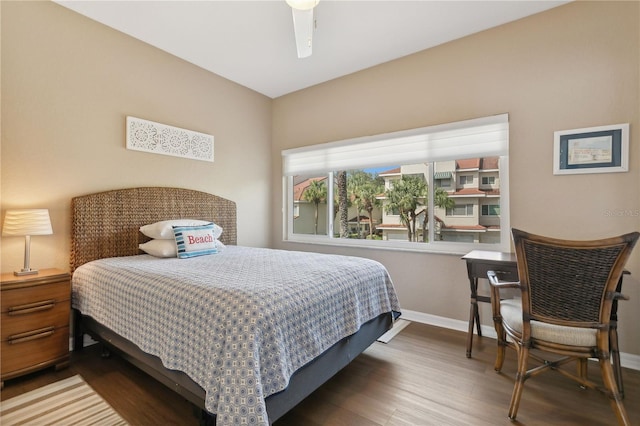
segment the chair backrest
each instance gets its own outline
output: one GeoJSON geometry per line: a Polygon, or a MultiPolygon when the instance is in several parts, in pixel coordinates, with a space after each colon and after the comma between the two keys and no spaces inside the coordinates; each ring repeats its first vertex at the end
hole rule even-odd
{"type": "Polygon", "coordinates": [[[611,238],[585,241],[564,240],[531,234],[517,229],[512,229],[512,235],[515,247],[522,293],[523,312],[526,323],[529,319],[563,325],[597,328],[603,329],[609,323],[614,292],[631,252],[639,237],[640,233],[635,232],[611,238]]]}

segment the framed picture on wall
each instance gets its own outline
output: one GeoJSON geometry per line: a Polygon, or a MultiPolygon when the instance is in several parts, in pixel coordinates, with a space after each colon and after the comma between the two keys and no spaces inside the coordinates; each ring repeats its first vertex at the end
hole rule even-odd
{"type": "Polygon", "coordinates": [[[553,173],[557,175],[571,174],[623,172],[628,171],[628,161],[629,123],[623,124],[559,131],[554,132],[554,154],[553,173]]]}

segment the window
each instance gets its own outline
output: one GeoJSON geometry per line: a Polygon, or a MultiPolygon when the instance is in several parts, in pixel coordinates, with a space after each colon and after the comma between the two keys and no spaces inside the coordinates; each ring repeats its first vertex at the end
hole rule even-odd
{"type": "Polygon", "coordinates": [[[494,185],[495,183],[495,176],[485,176],[483,177],[482,178],[482,184],[485,185],[494,185]]]}
{"type": "Polygon", "coordinates": [[[376,136],[323,144],[283,151],[284,193],[284,240],[302,242],[464,253],[473,248],[509,250],[508,185],[508,115],[496,116],[376,136]]]}
{"type": "Polygon", "coordinates": [[[499,216],[500,214],[500,206],[497,204],[491,204],[489,205],[482,205],[482,213],[480,213],[484,216],[499,216]]]}
{"type": "Polygon", "coordinates": [[[440,168],[446,171],[435,171],[433,178],[435,182],[435,186],[438,188],[452,188],[452,176],[453,174],[451,170],[446,170],[451,166],[446,164],[445,164],[440,168]]]}
{"type": "Polygon", "coordinates": [[[436,187],[444,188],[448,188],[451,187],[451,179],[438,179],[440,180],[436,180],[436,187]]]}
{"type": "Polygon", "coordinates": [[[474,209],[473,208],[474,204],[457,204],[451,208],[446,208],[446,216],[473,216],[474,209]]]}
{"type": "Polygon", "coordinates": [[[459,178],[459,180],[460,186],[471,185],[473,185],[473,180],[474,180],[472,175],[461,175],[459,178]]]}

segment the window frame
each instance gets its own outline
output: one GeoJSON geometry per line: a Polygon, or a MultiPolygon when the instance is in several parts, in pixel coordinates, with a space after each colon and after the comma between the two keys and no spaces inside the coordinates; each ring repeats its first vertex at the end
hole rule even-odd
{"type": "MultiPolygon", "coordinates": [[[[327,234],[318,235],[294,233],[292,209],[294,205],[293,192],[293,175],[283,174],[282,186],[283,194],[283,221],[282,238],[285,243],[296,243],[341,246],[371,249],[410,251],[434,253],[464,254],[472,250],[501,251],[510,251],[509,177],[508,124],[507,118],[507,145],[506,152],[499,155],[488,153],[481,157],[498,157],[498,170],[500,182],[500,216],[500,241],[496,243],[441,241],[435,241],[435,226],[428,226],[428,242],[413,242],[397,240],[376,240],[341,238],[337,238],[333,235],[334,223],[333,214],[327,214],[326,223],[327,234]]],[[[439,159],[432,161],[427,161],[430,174],[428,181],[429,194],[428,205],[429,223],[435,223],[435,210],[433,195],[437,187],[435,183],[435,163],[444,160],[439,159]]],[[[328,187],[326,207],[333,206],[334,190],[334,171],[326,171],[328,187]]],[[[464,152],[458,155],[452,156],[451,160],[475,158],[464,152]]],[[[372,136],[371,140],[381,140],[381,136],[393,137],[396,133],[372,136]]],[[[354,145],[370,139],[368,138],[360,138],[353,140],[354,145]]],[[[312,148],[331,146],[335,143],[317,145],[312,148]]],[[[478,203],[478,217],[481,217],[481,204],[478,203]]],[[[326,173],[318,174],[312,171],[309,173],[323,177],[326,173]]],[[[285,162],[285,151],[283,151],[283,167],[285,162]]],[[[342,141],[341,144],[348,143],[352,141],[342,141]]],[[[414,133],[422,129],[413,129],[414,133]]],[[[463,174],[467,171],[462,169],[463,174]]]]}

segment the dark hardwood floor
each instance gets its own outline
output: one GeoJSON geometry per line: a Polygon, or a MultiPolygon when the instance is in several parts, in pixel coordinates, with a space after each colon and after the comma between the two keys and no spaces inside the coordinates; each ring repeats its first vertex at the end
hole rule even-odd
{"type": "MultiPolygon", "coordinates": [[[[277,422],[273,426],[314,425],[551,425],[612,425],[616,423],[615,416],[606,397],[598,391],[581,389],[573,382],[552,371],[531,379],[526,383],[517,422],[512,422],[506,417],[515,374],[515,352],[509,350],[502,375],[494,372],[495,340],[487,338],[474,339],[473,359],[465,358],[465,334],[413,322],[388,344],[376,343],[332,379],[277,422]]],[[[70,368],[59,371],[47,370],[27,376],[7,381],[1,395],[2,400],[78,373],[132,425],[198,425],[192,406],[165,387],[115,356],[107,359],[101,358],[98,344],[73,354],[70,368]]],[[[640,371],[624,369],[625,405],[633,424],[640,425],[640,371]]],[[[590,362],[589,375],[598,382],[600,377],[596,362],[590,362]]]]}

